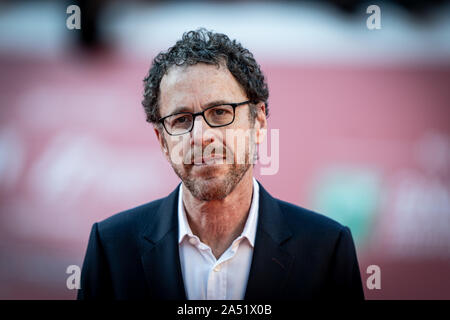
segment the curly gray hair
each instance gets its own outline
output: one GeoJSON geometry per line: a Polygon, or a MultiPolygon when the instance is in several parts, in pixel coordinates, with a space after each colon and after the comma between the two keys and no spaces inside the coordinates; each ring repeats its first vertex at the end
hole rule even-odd
{"type": "MultiPolygon", "coordinates": [[[[197,30],[184,33],[181,40],[177,41],[176,44],[165,52],[161,52],[156,56],[148,73],[144,80],[144,97],[142,104],[145,110],[147,121],[151,123],[157,123],[160,117],[158,104],[160,83],[162,78],[168,71],[170,67],[175,66],[194,65],[198,63],[214,64],[219,67],[220,63],[225,62],[228,69],[245,91],[250,101],[254,103],[264,102],[266,115],[268,115],[268,106],[267,102],[269,94],[268,87],[260,67],[254,58],[252,53],[235,40],[231,40],[225,34],[215,33],[201,28],[197,30]]],[[[250,117],[254,119],[258,111],[251,107],[250,117]]]]}

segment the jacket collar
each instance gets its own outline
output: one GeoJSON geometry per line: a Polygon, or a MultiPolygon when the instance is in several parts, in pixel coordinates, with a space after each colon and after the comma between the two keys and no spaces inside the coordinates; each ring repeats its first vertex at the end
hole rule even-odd
{"type": "MultiPolygon", "coordinates": [[[[259,185],[256,179],[252,177],[252,181],[253,189],[252,198],[248,215],[247,219],[242,232],[239,237],[242,237],[247,239],[252,248],[254,247],[255,238],[256,234],[257,223],[259,208],[259,185]]],[[[192,230],[189,225],[182,201],[183,189],[181,184],[179,188],[177,204],[178,231],[179,231],[178,242],[180,245],[185,235],[192,237],[193,235],[192,230]]]]}
{"type": "Polygon", "coordinates": [[[259,217],[256,235],[255,245],[245,297],[246,300],[265,299],[279,299],[283,298],[283,290],[289,275],[295,257],[285,250],[284,246],[292,235],[288,225],[276,199],[273,198],[258,181],[260,188],[259,217]]]}
{"type": "MultiPolygon", "coordinates": [[[[153,297],[158,299],[181,300],[187,300],[183,282],[178,247],[178,213],[177,207],[179,188],[179,184],[172,193],[162,200],[158,210],[148,219],[148,223],[143,227],[142,238],[142,254],[141,259],[148,284],[153,297]]],[[[246,292],[245,299],[275,298],[279,297],[288,277],[294,258],[282,247],[292,235],[277,201],[266,191],[259,182],[259,212],[254,250],[246,292]]]]}
{"type": "Polygon", "coordinates": [[[168,197],[162,199],[158,210],[148,219],[148,223],[144,226],[142,234],[142,252],[141,259],[149,290],[152,298],[160,300],[186,300],[186,295],[182,277],[177,238],[178,234],[177,217],[177,200],[179,185],[168,197]]]}

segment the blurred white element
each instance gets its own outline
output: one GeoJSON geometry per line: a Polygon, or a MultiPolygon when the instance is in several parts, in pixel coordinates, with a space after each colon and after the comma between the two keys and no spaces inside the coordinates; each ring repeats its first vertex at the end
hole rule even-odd
{"type": "Polygon", "coordinates": [[[109,147],[93,137],[84,135],[80,132],[60,134],[51,141],[48,147],[34,164],[30,170],[28,185],[31,194],[40,202],[46,205],[52,205],[60,207],[72,206],[77,202],[82,202],[85,197],[93,197],[96,201],[107,203],[113,199],[144,199],[157,189],[161,180],[160,171],[159,155],[153,155],[151,150],[144,151],[140,148],[117,148],[109,147]]]}
{"type": "Polygon", "coordinates": [[[435,133],[429,133],[419,140],[416,150],[418,152],[417,156],[422,166],[419,170],[406,169],[394,176],[391,185],[392,194],[385,210],[390,213],[386,215],[384,224],[388,231],[389,244],[383,250],[395,256],[442,255],[450,258],[450,180],[442,174],[448,171],[448,162],[444,164],[443,159],[448,159],[448,145],[450,141],[449,137],[435,133]],[[439,159],[432,159],[434,156],[439,159]]]}
{"type": "Polygon", "coordinates": [[[429,132],[422,137],[417,144],[415,151],[416,160],[421,167],[429,171],[430,174],[440,175],[440,176],[449,178],[450,168],[450,137],[434,132],[429,132]]]}
{"type": "Polygon", "coordinates": [[[449,188],[438,180],[426,178],[418,174],[409,173],[401,176],[395,188],[393,211],[389,221],[391,232],[391,242],[387,249],[394,255],[409,255],[413,256],[418,255],[444,255],[450,258],[450,207],[449,188]]]}
{"type": "Polygon", "coordinates": [[[0,189],[11,189],[16,186],[22,172],[24,164],[25,148],[23,141],[16,130],[12,127],[3,127],[0,132],[0,189]]]}
{"type": "MultiPolygon", "coordinates": [[[[203,27],[225,33],[241,42],[253,52],[258,60],[262,58],[290,63],[333,62],[354,64],[359,63],[411,63],[419,61],[429,63],[448,63],[450,54],[450,7],[442,5],[434,15],[432,23],[424,25],[414,24],[405,11],[385,2],[380,7],[383,13],[383,29],[372,32],[366,28],[367,14],[363,5],[360,9],[360,18],[356,17],[349,18],[323,3],[306,2],[302,3],[282,2],[234,2],[230,3],[218,2],[175,2],[167,3],[123,2],[115,1],[108,5],[100,18],[99,28],[106,39],[118,44],[119,49],[132,59],[138,56],[148,58],[160,51],[167,49],[177,41],[183,32],[203,27]]],[[[67,2],[28,2],[0,4],[0,51],[19,52],[36,55],[59,56],[67,53],[69,42],[77,39],[70,34],[65,25],[67,2]]]]}
{"type": "Polygon", "coordinates": [[[78,85],[80,86],[56,86],[49,84],[36,86],[31,88],[19,97],[18,108],[19,115],[21,120],[27,128],[38,130],[60,129],[63,123],[70,122],[70,126],[89,126],[93,128],[98,132],[101,129],[106,129],[109,133],[111,129],[118,130],[125,130],[129,128],[135,127],[136,123],[131,115],[141,111],[142,115],[142,122],[144,122],[145,116],[139,101],[136,101],[136,96],[118,86],[117,87],[107,84],[96,86],[97,87],[78,85]]]}
{"type": "Polygon", "coordinates": [[[147,58],[174,45],[184,32],[202,27],[227,34],[231,38],[235,38],[252,51],[258,60],[262,58],[280,61],[307,63],[314,62],[367,63],[371,64],[391,62],[396,64],[416,62],[439,63],[448,63],[450,55],[450,21],[450,6],[442,7],[434,16],[433,23],[423,26],[413,23],[404,11],[387,3],[380,6],[383,13],[383,29],[372,32],[366,28],[367,15],[363,6],[359,18],[350,18],[341,15],[331,7],[311,2],[307,3],[260,2],[228,3],[175,3],[151,5],[140,3],[129,3],[115,2],[105,11],[104,20],[100,25],[105,36],[117,42],[121,51],[128,57],[142,56],[147,58]]]}
{"type": "Polygon", "coordinates": [[[57,56],[64,52],[66,44],[70,41],[65,24],[65,20],[66,16],[65,11],[64,2],[32,1],[25,2],[21,1],[16,3],[8,2],[0,3],[0,51],[5,52],[21,52],[36,55],[57,56]]]}

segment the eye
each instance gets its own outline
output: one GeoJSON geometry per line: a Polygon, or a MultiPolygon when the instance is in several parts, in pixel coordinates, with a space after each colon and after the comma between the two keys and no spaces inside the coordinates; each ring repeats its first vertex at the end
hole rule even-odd
{"type": "Polygon", "coordinates": [[[228,108],[226,107],[217,107],[212,110],[213,116],[224,116],[229,114],[233,112],[228,108]]]}
{"type": "Polygon", "coordinates": [[[171,122],[170,122],[172,126],[181,125],[183,125],[189,122],[189,118],[191,118],[187,115],[180,115],[172,118],[171,122]]]}

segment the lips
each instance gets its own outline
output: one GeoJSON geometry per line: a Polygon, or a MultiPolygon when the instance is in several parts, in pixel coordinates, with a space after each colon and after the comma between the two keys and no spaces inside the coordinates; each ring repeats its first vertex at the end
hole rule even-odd
{"type": "Polygon", "coordinates": [[[224,157],[221,155],[216,156],[204,157],[195,159],[193,165],[205,165],[219,163],[219,164],[223,164],[225,161],[224,157]]]}

